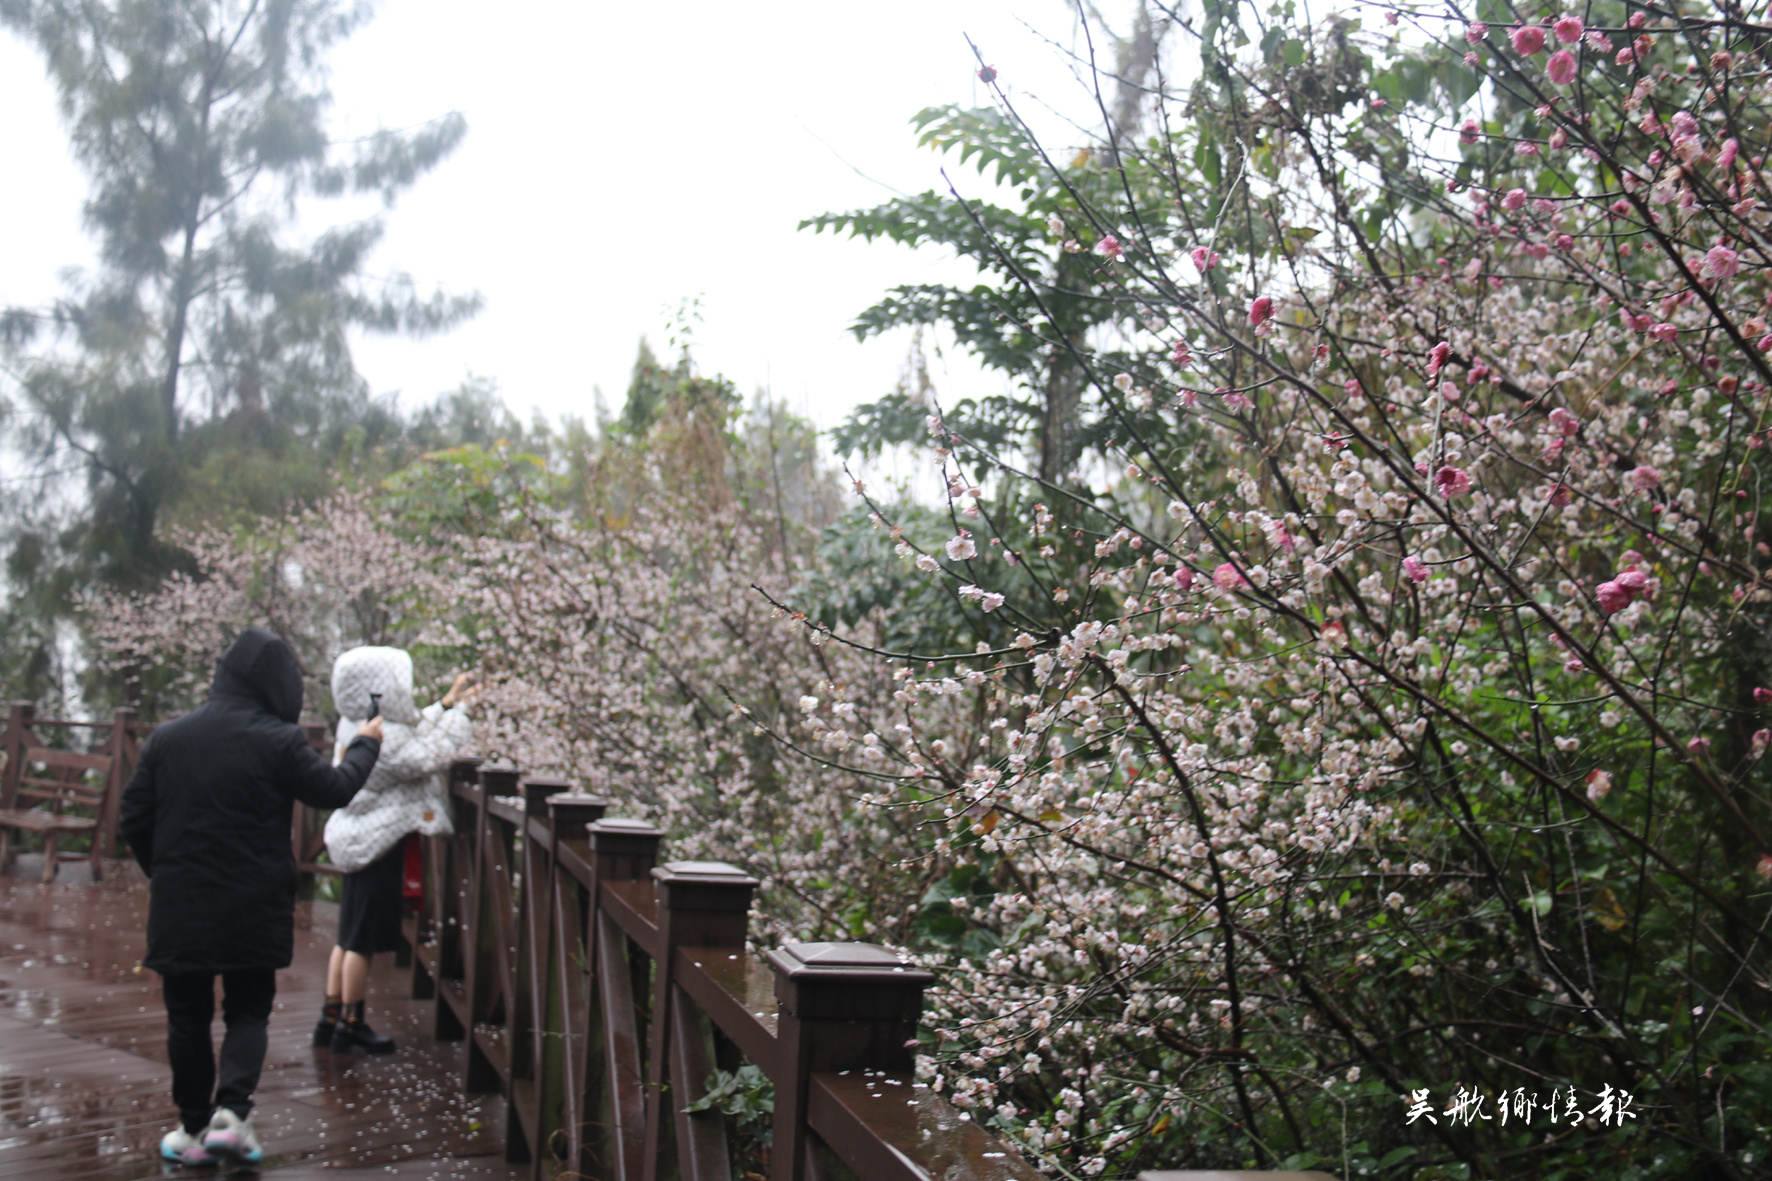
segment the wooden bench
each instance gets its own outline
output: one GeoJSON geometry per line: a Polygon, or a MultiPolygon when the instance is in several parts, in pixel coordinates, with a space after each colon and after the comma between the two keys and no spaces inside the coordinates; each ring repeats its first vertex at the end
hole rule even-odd
{"type": "Polygon", "coordinates": [[[58,835],[65,833],[93,833],[92,866],[94,881],[102,878],[102,848],[97,836],[101,818],[113,812],[116,801],[109,798],[114,782],[111,756],[31,746],[25,750],[13,792],[12,807],[0,810],[0,873],[9,863],[13,831],[40,832],[44,842],[43,882],[52,882],[56,876],[58,835]],[[70,806],[86,809],[91,815],[71,815],[63,811],[70,806]]]}

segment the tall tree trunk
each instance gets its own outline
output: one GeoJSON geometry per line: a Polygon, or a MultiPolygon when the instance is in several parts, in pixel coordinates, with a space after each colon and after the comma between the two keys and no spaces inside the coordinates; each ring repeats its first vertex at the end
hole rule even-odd
{"type": "Polygon", "coordinates": [[[194,215],[187,217],[183,250],[179,273],[176,281],[172,323],[168,331],[165,369],[161,397],[166,436],[169,442],[176,441],[178,433],[177,398],[181,366],[183,339],[187,329],[188,312],[192,296],[195,236],[198,228],[197,219],[194,215]]]}

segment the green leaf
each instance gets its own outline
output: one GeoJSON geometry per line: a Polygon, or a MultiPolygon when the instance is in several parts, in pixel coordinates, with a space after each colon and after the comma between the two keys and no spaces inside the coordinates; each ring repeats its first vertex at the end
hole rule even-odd
{"type": "Polygon", "coordinates": [[[1288,39],[1281,45],[1281,57],[1287,66],[1295,68],[1303,64],[1306,56],[1304,43],[1297,39],[1288,39]]]}

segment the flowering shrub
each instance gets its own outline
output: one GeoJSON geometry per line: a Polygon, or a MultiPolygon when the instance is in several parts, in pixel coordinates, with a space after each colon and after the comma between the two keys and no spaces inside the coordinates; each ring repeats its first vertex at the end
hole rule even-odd
{"type": "Polygon", "coordinates": [[[879,505],[900,553],[971,612],[988,644],[897,660],[900,722],[879,759],[903,777],[906,804],[935,794],[949,823],[936,855],[975,865],[991,886],[955,899],[1001,946],[947,962],[937,1083],[1060,1172],[1125,1175],[1140,1167],[1275,1162],[1417,1176],[1765,1176],[1772,819],[1767,806],[1768,546],[1757,533],[1767,424],[1766,70],[1756,33],[1730,8],[1479,9],[1477,16],[1380,8],[1295,27],[1290,13],[1207,3],[1185,111],[1154,61],[1131,111],[1070,164],[1033,142],[1002,89],[994,112],[926,111],[926,136],[1018,185],[1024,208],[929,194],[813,225],[954,246],[977,259],[991,283],[971,291],[904,287],[861,317],[857,332],[939,323],[1015,382],[1015,397],[919,408],[906,399],[865,408],[856,431],[922,411],[949,493],[951,540],[913,538],[879,505]],[[1045,459],[1063,444],[1118,473],[1088,485],[1045,459]],[[974,696],[970,715],[927,711],[956,682],[974,696]],[[1554,1091],[1563,1123],[1529,1114],[1554,1091]]]}
{"type": "Polygon", "coordinates": [[[103,671],[119,674],[126,693],[149,717],[169,716],[198,705],[207,693],[217,657],[243,628],[268,626],[291,641],[303,666],[306,710],[317,715],[329,709],[331,660],[343,649],[361,644],[412,643],[419,639],[428,605],[448,600],[436,548],[386,528],[385,516],[364,494],[342,493],[284,521],[266,521],[252,532],[239,534],[219,529],[181,533],[172,540],[189,555],[188,570],[175,573],[150,594],[102,594],[85,603],[83,613],[103,671]]]}

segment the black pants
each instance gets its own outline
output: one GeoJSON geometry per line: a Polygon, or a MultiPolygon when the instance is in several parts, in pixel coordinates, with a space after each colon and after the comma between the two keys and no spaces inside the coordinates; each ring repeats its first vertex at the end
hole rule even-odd
{"type": "Polygon", "coordinates": [[[276,992],[275,970],[268,968],[222,972],[225,1033],[220,1053],[219,1076],[211,1037],[215,972],[174,973],[163,976],[163,995],[168,1017],[168,1054],[173,1076],[173,1098],[186,1131],[196,1133],[208,1124],[213,1107],[226,1107],[244,1119],[249,1115],[267,1051],[268,1022],[276,992]]]}

